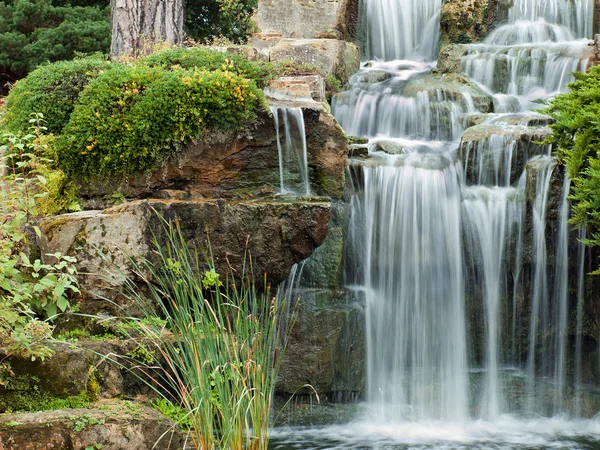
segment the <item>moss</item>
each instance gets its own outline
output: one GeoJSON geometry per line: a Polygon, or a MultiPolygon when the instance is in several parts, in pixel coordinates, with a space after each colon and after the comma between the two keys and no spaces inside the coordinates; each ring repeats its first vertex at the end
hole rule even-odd
{"type": "Polygon", "coordinates": [[[86,387],[86,391],[76,395],[69,395],[65,392],[65,396],[54,395],[40,388],[40,378],[30,375],[16,375],[10,378],[6,384],[0,390],[0,412],[31,412],[73,408],[88,408],[90,404],[98,399],[100,392],[100,387],[97,373],[93,366],[90,369],[90,376],[86,387]]]}
{"type": "Polygon", "coordinates": [[[87,393],[62,398],[54,396],[46,392],[28,391],[24,392],[14,391],[2,392],[0,396],[0,412],[31,412],[73,408],[88,408],[93,401],[87,393]]]}

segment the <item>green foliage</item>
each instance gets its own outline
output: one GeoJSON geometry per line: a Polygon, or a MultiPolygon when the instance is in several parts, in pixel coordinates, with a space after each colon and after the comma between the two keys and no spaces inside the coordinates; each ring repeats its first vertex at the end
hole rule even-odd
{"type": "Polygon", "coordinates": [[[76,432],[81,432],[86,428],[90,426],[97,425],[101,425],[105,423],[105,419],[97,419],[88,414],[84,414],[80,416],[70,416],[69,419],[70,423],[69,426],[76,432]]]}
{"type": "Polygon", "coordinates": [[[89,177],[95,175],[114,177],[125,177],[130,174],[153,170],[175,153],[178,147],[185,143],[198,138],[209,131],[219,130],[226,131],[241,130],[256,120],[256,111],[263,103],[263,95],[254,82],[229,71],[193,69],[154,67],[137,64],[114,64],[89,83],[81,93],[70,120],[58,142],[58,164],[68,175],[89,177]]]}
{"type": "Polygon", "coordinates": [[[181,429],[188,431],[192,428],[192,421],[190,420],[190,416],[185,408],[182,407],[173,403],[169,400],[161,397],[154,400],[151,403],[152,406],[164,415],[171,419],[178,424],[181,429]]]}
{"type": "Polygon", "coordinates": [[[219,274],[213,269],[205,271],[203,275],[202,282],[204,289],[217,288],[221,287],[224,284],[220,280],[219,274]]]}
{"type": "Polygon", "coordinates": [[[592,67],[589,73],[574,73],[576,80],[569,85],[570,92],[555,97],[543,111],[556,119],[556,123],[551,126],[553,133],[545,142],[553,145],[560,161],[565,166],[572,181],[571,190],[571,197],[573,211],[572,222],[576,225],[587,225],[592,235],[585,243],[593,247],[600,246],[600,67],[592,67]]]}
{"type": "Polygon", "coordinates": [[[207,71],[228,71],[245,78],[253,80],[259,88],[264,88],[269,79],[273,78],[274,72],[273,64],[262,62],[253,62],[249,60],[245,56],[231,52],[224,52],[211,50],[206,48],[196,47],[187,48],[175,47],[140,59],[140,62],[152,66],[160,66],[165,68],[176,67],[178,66],[185,69],[189,69],[200,68],[207,71]]]}
{"type": "Polygon", "coordinates": [[[263,450],[267,449],[271,408],[277,376],[285,348],[285,331],[291,329],[295,314],[282,316],[285,310],[284,306],[270,296],[268,288],[259,295],[250,273],[238,278],[231,269],[229,277],[222,287],[211,290],[208,297],[204,296],[205,265],[200,260],[196,251],[190,249],[177,226],[164,223],[165,242],[155,240],[156,261],[129,259],[136,273],[146,273],[144,289],[140,289],[132,280],[124,276],[123,281],[127,287],[127,297],[148,317],[163,316],[170,334],[165,338],[165,326],[139,322],[145,339],[153,345],[164,361],[162,378],[164,391],[173,393],[174,398],[159,402],[157,406],[190,429],[190,433],[196,447],[208,449],[218,448],[236,450],[248,449],[263,450]]]}
{"type": "Polygon", "coordinates": [[[235,44],[245,43],[250,35],[255,29],[255,25],[251,18],[253,12],[258,4],[258,0],[187,0],[186,5],[185,29],[189,37],[203,43],[212,43],[215,39],[224,38],[235,44]]]}
{"type": "Polygon", "coordinates": [[[39,214],[37,201],[48,196],[45,188],[47,181],[38,169],[42,165],[38,156],[39,138],[44,128],[40,125],[41,115],[32,119],[37,133],[19,137],[8,134],[3,135],[7,144],[0,148],[7,158],[11,173],[1,179],[3,185],[0,191],[0,282],[0,346],[5,356],[18,355],[34,359],[52,354],[45,344],[51,334],[49,323],[37,318],[52,318],[58,311],[65,312],[69,306],[69,295],[78,293],[75,259],[57,253],[46,258],[47,263],[32,257],[31,236],[40,236],[40,230],[35,224],[35,219],[39,214]]]}
{"type": "Polygon", "coordinates": [[[73,110],[78,101],[79,94],[88,83],[102,71],[110,67],[110,62],[99,56],[95,56],[50,64],[39,67],[22,80],[16,83],[7,98],[6,113],[6,129],[14,133],[29,129],[29,121],[33,113],[42,113],[46,121],[45,125],[50,133],[59,134],[68,121],[73,110]]]}
{"type": "Polygon", "coordinates": [[[110,12],[108,6],[65,6],[54,5],[50,0],[6,0],[0,3],[0,73],[7,74],[9,81],[22,77],[40,64],[73,58],[77,54],[90,54],[98,52],[107,53],[110,46],[110,12]]]}

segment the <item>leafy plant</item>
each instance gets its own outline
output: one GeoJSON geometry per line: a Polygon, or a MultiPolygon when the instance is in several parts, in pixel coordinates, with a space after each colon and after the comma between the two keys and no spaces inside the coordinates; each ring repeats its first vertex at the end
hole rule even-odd
{"type": "Polygon", "coordinates": [[[47,181],[40,173],[39,138],[45,127],[41,126],[42,115],[35,115],[31,120],[35,132],[21,137],[9,134],[3,135],[7,143],[0,148],[8,162],[10,173],[2,178],[2,188],[0,192],[0,276],[0,335],[1,349],[5,359],[13,354],[32,358],[43,358],[52,353],[46,344],[51,334],[50,323],[39,319],[51,319],[60,311],[66,311],[69,305],[68,295],[78,293],[75,259],[58,253],[49,256],[46,261],[32,257],[33,252],[32,240],[35,236],[39,237],[41,233],[35,222],[38,215],[38,200],[47,196],[45,189],[47,181]]]}
{"type": "Polygon", "coordinates": [[[239,278],[231,271],[222,287],[215,286],[205,298],[204,279],[205,268],[196,251],[189,248],[178,227],[170,223],[164,223],[164,239],[155,239],[156,261],[134,259],[130,260],[138,279],[143,280],[143,290],[131,279],[125,277],[127,295],[147,318],[160,315],[165,318],[164,324],[138,321],[144,339],[154,345],[155,351],[165,362],[159,376],[153,377],[162,381],[164,400],[154,404],[188,427],[196,448],[211,449],[267,449],[270,415],[276,380],[285,349],[286,333],[292,326],[295,314],[287,315],[283,304],[270,296],[268,286],[261,295],[255,285],[250,272],[239,278]]]}
{"type": "MultiPolygon", "coordinates": [[[[600,67],[594,67],[587,73],[574,73],[575,81],[569,85],[570,91],[555,97],[543,111],[556,119],[555,123],[551,125],[552,133],[545,142],[553,145],[560,162],[565,166],[572,181],[571,188],[571,197],[573,214],[571,222],[577,225],[587,225],[592,235],[585,243],[593,247],[600,246],[600,86],[600,67]]],[[[600,275],[600,269],[595,272],[600,275]]]]}
{"type": "Polygon", "coordinates": [[[250,35],[255,29],[255,25],[252,19],[253,10],[258,6],[258,0],[189,0],[186,4],[186,11],[185,24],[187,36],[204,43],[211,43],[216,39],[226,39],[235,44],[245,43],[250,35]]]}

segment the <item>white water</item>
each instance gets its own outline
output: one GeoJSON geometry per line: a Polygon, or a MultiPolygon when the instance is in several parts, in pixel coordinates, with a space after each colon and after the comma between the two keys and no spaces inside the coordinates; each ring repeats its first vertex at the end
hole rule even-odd
{"type": "Polygon", "coordinates": [[[367,11],[367,43],[366,48],[367,54],[363,58],[389,61],[394,60],[412,60],[431,61],[437,58],[438,40],[434,38],[439,36],[441,0],[365,0],[367,11]]]}
{"type": "Polygon", "coordinates": [[[519,111],[535,108],[533,101],[548,98],[565,89],[567,84],[573,80],[571,73],[580,70],[585,70],[592,52],[589,40],[592,34],[593,0],[515,0],[509,11],[509,19],[508,23],[492,31],[483,43],[468,46],[468,50],[462,61],[464,69],[471,77],[492,91],[502,96],[506,103],[506,96],[519,100],[519,111]]]}
{"type": "MultiPolygon", "coordinates": [[[[585,250],[580,244],[576,253],[568,245],[573,236],[569,223],[568,178],[557,186],[561,173],[547,146],[538,143],[547,132],[547,118],[527,112],[535,99],[546,98],[564,90],[572,71],[586,69],[591,33],[591,0],[514,0],[509,23],[493,32],[485,43],[470,45],[462,62],[466,70],[494,99],[494,113],[469,130],[469,116],[477,114],[481,103],[470,90],[447,85],[442,76],[430,73],[431,52],[414,41],[398,39],[399,29],[412,33],[440,12],[426,9],[439,2],[396,1],[382,14],[383,3],[368,2],[371,48],[375,57],[407,60],[370,63],[352,78],[349,90],[334,99],[333,112],[347,134],[370,137],[369,158],[351,161],[348,173],[353,190],[348,238],[348,282],[365,295],[368,352],[366,402],[357,420],[347,425],[277,431],[273,448],[353,449],[456,448],[590,448],[600,444],[600,421],[578,417],[598,401],[582,388],[585,250]],[[569,344],[573,317],[578,335],[574,346],[569,344]],[[570,267],[576,267],[577,281],[570,278],[570,267]],[[378,46],[373,43],[375,30],[380,33],[378,46]],[[394,12],[400,7],[404,14],[400,20],[394,12]]],[[[437,43],[437,33],[428,38],[437,43]]]]}
{"type": "Polygon", "coordinates": [[[279,161],[280,185],[281,194],[310,195],[310,188],[308,164],[308,156],[306,140],[304,119],[302,109],[297,107],[287,108],[272,107],[270,107],[273,117],[276,133],[279,161]],[[281,133],[280,127],[281,119],[283,123],[283,133],[281,133]]]}

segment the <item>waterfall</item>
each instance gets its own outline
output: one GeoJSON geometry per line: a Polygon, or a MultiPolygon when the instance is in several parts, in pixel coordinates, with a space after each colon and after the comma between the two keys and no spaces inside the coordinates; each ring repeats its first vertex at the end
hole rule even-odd
{"type": "Polygon", "coordinates": [[[553,119],[534,112],[536,102],[566,90],[572,72],[586,69],[590,52],[592,0],[512,0],[507,23],[493,30],[483,43],[465,45],[462,65],[468,75],[437,73],[429,50],[415,37],[441,15],[441,1],[366,1],[370,57],[375,58],[351,78],[347,91],[336,95],[331,110],[347,134],[368,137],[368,154],[351,158],[347,172],[350,218],[346,233],[345,279],[349,288],[364,293],[367,349],[366,413],[349,426],[310,432],[306,447],[322,449],[371,448],[374,439],[378,448],[589,448],[587,439],[598,443],[600,421],[581,419],[600,410],[600,394],[583,390],[585,382],[597,376],[600,352],[590,344],[590,305],[586,304],[588,262],[584,245],[585,231],[570,229],[570,181],[544,141],[553,119]],[[324,437],[327,446],[312,445],[315,434],[324,437]]]}
{"type": "Polygon", "coordinates": [[[588,0],[574,0],[570,1],[560,0],[514,0],[513,5],[509,11],[509,22],[515,23],[521,20],[532,21],[537,21],[541,19],[553,25],[559,25],[568,29],[578,38],[589,38],[592,34],[593,6],[593,2],[588,0]]]}
{"type": "Polygon", "coordinates": [[[571,73],[581,70],[585,70],[592,52],[589,42],[592,32],[593,0],[515,0],[509,11],[509,20],[507,24],[496,29],[480,44],[470,45],[466,54],[462,59],[464,70],[474,79],[495,93],[521,100],[517,110],[531,109],[535,106],[531,102],[540,99],[546,99],[557,93],[566,89],[566,85],[573,80],[571,73]]]}
{"type": "Polygon", "coordinates": [[[353,228],[359,230],[364,254],[358,256],[363,263],[364,285],[367,307],[368,382],[367,395],[379,418],[385,421],[438,419],[455,420],[467,417],[467,389],[464,368],[466,364],[466,343],[464,317],[462,258],[460,239],[460,190],[455,167],[446,155],[412,153],[405,159],[392,161],[387,165],[363,169],[364,195],[353,206],[353,228]]]}
{"type": "Polygon", "coordinates": [[[411,60],[432,61],[437,58],[437,54],[440,29],[440,13],[442,0],[362,0],[366,2],[367,18],[367,32],[366,55],[362,55],[368,59],[389,60],[411,60]]]}
{"type": "Polygon", "coordinates": [[[304,118],[302,109],[297,107],[283,108],[270,106],[273,117],[276,134],[279,162],[280,186],[280,190],[282,194],[289,194],[310,195],[310,188],[308,164],[308,156],[306,140],[304,118]],[[284,131],[281,134],[280,115],[282,118],[284,131]]]}

